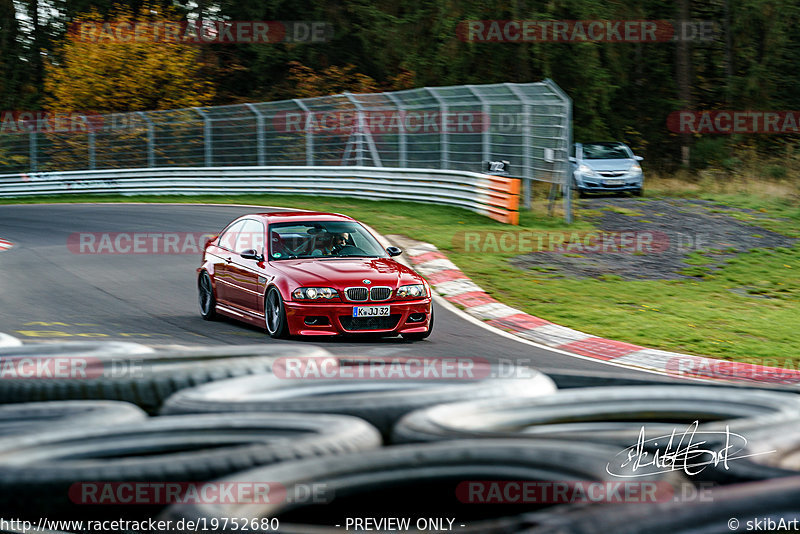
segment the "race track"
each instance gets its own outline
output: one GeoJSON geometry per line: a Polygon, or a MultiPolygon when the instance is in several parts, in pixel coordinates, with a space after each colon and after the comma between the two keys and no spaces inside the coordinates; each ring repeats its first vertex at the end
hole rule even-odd
{"type": "Polygon", "coordinates": [[[314,343],[338,355],[353,354],[376,356],[477,357],[531,364],[539,368],[551,369],[613,372],[618,375],[652,377],[640,372],[573,357],[502,336],[472,323],[441,306],[436,309],[436,326],[429,340],[412,344],[399,338],[381,339],[354,339],[272,340],[261,330],[226,320],[207,322],[202,320],[198,312],[195,269],[200,263],[200,254],[81,254],[67,247],[69,236],[81,232],[202,232],[215,233],[236,217],[260,209],[230,206],[136,204],[0,205],[0,237],[14,242],[14,247],[0,252],[0,300],[0,331],[19,337],[24,343],[94,339],[133,341],[154,346],[271,343],[314,343]]]}

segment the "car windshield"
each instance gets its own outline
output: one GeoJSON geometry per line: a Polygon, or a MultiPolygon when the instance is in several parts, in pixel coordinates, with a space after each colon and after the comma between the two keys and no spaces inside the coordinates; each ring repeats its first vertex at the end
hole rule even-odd
{"type": "Polygon", "coordinates": [[[628,159],[634,157],[626,145],[618,143],[591,143],[583,145],[583,159],[628,159]]]}
{"type": "Polygon", "coordinates": [[[359,223],[352,221],[308,221],[292,222],[270,224],[270,249],[269,256],[271,260],[280,260],[302,258],[312,258],[329,259],[353,257],[386,257],[386,253],[378,241],[359,223]]]}

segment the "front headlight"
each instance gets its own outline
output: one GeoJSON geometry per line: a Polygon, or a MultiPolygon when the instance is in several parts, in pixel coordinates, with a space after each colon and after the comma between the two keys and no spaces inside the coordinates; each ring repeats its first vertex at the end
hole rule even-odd
{"type": "Polygon", "coordinates": [[[424,284],[414,284],[412,285],[405,285],[398,288],[396,292],[397,297],[402,298],[417,298],[427,296],[427,293],[424,284]]]}
{"type": "Polygon", "coordinates": [[[593,176],[595,175],[595,170],[585,164],[581,164],[578,168],[578,171],[582,174],[593,176]]]}
{"type": "Polygon", "coordinates": [[[326,299],[331,299],[339,296],[335,289],[328,287],[309,287],[307,288],[297,288],[292,293],[292,298],[303,300],[311,300],[323,298],[326,299]]]}
{"type": "Polygon", "coordinates": [[[638,164],[634,164],[630,167],[629,172],[631,174],[641,174],[642,172],[641,166],[638,164]]]}

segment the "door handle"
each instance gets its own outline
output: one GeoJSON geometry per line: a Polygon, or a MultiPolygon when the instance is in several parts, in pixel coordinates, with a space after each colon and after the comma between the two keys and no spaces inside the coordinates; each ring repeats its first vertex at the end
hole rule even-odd
{"type": "Polygon", "coordinates": [[[232,260],[231,257],[227,257],[225,261],[228,263],[231,263],[232,260]]]}

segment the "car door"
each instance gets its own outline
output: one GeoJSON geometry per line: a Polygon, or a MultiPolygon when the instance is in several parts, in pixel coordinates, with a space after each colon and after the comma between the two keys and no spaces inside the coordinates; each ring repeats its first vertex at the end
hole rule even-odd
{"type": "Polygon", "coordinates": [[[207,259],[211,260],[213,264],[215,286],[217,302],[224,304],[231,304],[232,282],[229,266],[233,258],[236,243],[239,234],[245,223],[244,219],[233,223],[221,233],[214,247],[209,247],[207,259]]]}
{"type": "Polygon", "coordinates": [[[254,219],[245,219],[243,229],[239,232],[234,249],[235,253],[228,265],[231,283],[230,287],[231,291],[230,302],[238,308],[253,313],[261,313],[260,306],[265,284],[264,273],[265,235],[265,226],[261,221],[254,219]],[[261,260],[243,258],[241,254],[247,250],[254,250],[261,256],[261,260]]]}

